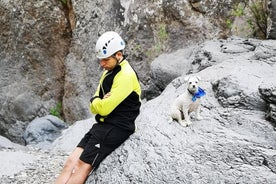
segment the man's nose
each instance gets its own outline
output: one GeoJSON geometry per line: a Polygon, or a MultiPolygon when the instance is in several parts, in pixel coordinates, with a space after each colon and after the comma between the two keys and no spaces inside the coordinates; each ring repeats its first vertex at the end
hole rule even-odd
{"type": "Polygon", "coordinates": [[[103,66],[106,64],[105,60],[100,60],[100,65],[103,66]]]}

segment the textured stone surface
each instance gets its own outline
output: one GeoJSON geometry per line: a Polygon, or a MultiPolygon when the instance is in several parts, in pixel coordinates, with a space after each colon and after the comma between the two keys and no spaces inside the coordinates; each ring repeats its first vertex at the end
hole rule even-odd
{"type": "MultiPolygon", "coordinates": [[[[209,66],[199,71],[195,68],[195,74],[202,78],[200,85],[207,93],[202,99],[202,120],[198,121],[192,117],[193,124],[188,127],[183,127],[170,119],[169,114],[170,105],[175,98],[185,91],[184,74],[170,82],[162,93],[155,99],[142,103],[141,112],[136,121],[138,130],[121,146],[109,155],[101,164],[96,172],[92,173],[86,183],[120,183],[124,184],[131,183],[240,183],[251,183],[256,184],[263,183],[274,184],[276,179],[276,132],[272,124],[266,120],[266,111],[260,103],[268,103],[260,97],[259,90],[269,86],[275,86],[274,80],[276,67],[273,53],[259,54],[261,50],[275,50],[275,42],[255,40],[246,40],[238,38],[233,38],[225,41],[220,40],[207,42],[197,48],[198,53],[204,53],[208,47],[208,52],[216,62],[209,66]],[[244,44],[254,45],[254,50],[243,49],[240,53],[237,48],[244,48],[244,44]],[[232,95],[240,96],[244,103],[232,99],[232,95]],[[214,88],[214,83],[223,84],[214,88]],[[221,44],[221,50],[214,49],[221,44]]],[[[17,166],[9,163],[9,167],[14,167],[14,171],[0,178],[0,183],[52,183],[62,167],[67,156],[74,148],[85,132],[89,129],[94,122],[93,118],[76,122],[76,123],[63,131],[62,136],[57,139],[49,150],[41,150],[31,149],[27,151],[17,151],[17,149],[3,149],[3,151],[33,154],[38,159],[34,162],[26,159],[24,170],[15,171],[17,166]]],[[[0,161],[6,158],[0,156],[0,161]]],[[[264,93],[269,97],[269,93],[264,93]]],[[[203,58],[202,62],[207,61],[203,58]]]]}

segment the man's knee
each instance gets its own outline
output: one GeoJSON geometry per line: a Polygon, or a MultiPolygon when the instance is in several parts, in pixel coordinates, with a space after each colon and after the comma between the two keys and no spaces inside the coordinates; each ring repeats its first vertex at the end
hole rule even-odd
{"type": "Polygon", "coordinates": [[[64,168],[73,168],[76,163],[75,159],[70,157],[68,157],[64,165],[64,168]]]}
{"type": "Polygon", "coordinates": [[[91,172],[92,168],[92,166],[90,164],[86,163],[79,159],[76,164],[74,168],[74,172],[86,176],[91,172]]]}
{"type": "Polygon", "coordinates": [[[83,148],[79,148],[77,147],[71,154],[67,159],[65,163],[64,167],[74,167],[77,163],[82,152],[83,152],[83,148]]]}

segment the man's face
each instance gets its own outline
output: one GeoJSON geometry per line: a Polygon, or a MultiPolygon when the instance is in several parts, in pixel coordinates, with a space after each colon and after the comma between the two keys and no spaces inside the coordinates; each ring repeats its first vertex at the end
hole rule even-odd
{"type": "Polygon", "coordinates": [[[100,59],[100,63],[101,67],[102,67],[106,70],[110,71],[110,70],[114,69],[114,68],[117,64],[118,61],[115,56],[110,56],[110,57],[102,59],[100,59]]]}

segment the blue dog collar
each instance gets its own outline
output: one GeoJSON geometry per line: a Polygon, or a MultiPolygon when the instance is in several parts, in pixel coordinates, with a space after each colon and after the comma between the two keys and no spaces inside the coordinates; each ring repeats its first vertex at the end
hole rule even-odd
{"type": "Polygon", "coordinates": [[[206,95],[205,91],[199,87],[198,86],[198,91],[193,95],[192,100],[194,103],[196,100],[196,99],[201,97],[205,95],[206,95]]]}

